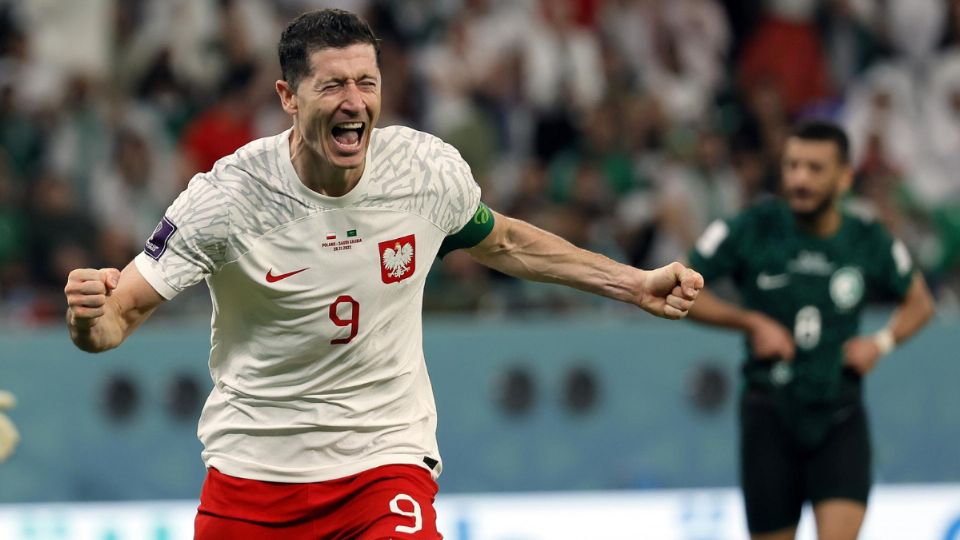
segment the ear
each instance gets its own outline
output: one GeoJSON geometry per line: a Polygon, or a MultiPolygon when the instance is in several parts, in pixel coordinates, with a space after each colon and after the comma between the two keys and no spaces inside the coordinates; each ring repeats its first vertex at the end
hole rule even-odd
{"type": "Polygon", "coordinates": [[[275,87],[280,99],[283,110],[289,115],[294,116],[298,113],[298,106],[296,93],[289,83],[281,79],[276,81],[275,87]]]}
{"type": "Polygon", "coordinates": [[[840,195],[841,194],[845,194],[851,189],[854,179],[854,172],[853,167],[849,164],[843,164],[838,185],[840,195]]]}

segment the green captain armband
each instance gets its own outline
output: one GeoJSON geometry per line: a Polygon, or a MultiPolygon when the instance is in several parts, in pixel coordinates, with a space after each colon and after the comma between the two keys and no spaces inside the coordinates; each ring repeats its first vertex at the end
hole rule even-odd
{"type": "Polygon", "coordinates": [[[494,217],[493,212],[481,201],[473,216],[458,232],[448,236],[442,241],[437,257],[442,258],[447,254],[454,250],[474,247],[489,235],[493,228],[494,224],[494,217]]]}

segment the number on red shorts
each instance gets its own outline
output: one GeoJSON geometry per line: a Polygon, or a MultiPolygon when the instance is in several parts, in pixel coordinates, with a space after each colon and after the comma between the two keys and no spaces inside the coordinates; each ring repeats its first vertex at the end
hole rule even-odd
{"type": "Polygon", "coordinates": [[[399,525],[395,527],[395,531],[401,533],[414,533],[422,529],[422,524],[423,520],[419,503],[409,495],[401,493],[394,497],[390,502],[390,508],[392,512],[404,516],[414,518],[414,526],[399,525]],[[404,501],[410,503],[412,510],[402,510],[400,507],[400,501],[404,501]]]}

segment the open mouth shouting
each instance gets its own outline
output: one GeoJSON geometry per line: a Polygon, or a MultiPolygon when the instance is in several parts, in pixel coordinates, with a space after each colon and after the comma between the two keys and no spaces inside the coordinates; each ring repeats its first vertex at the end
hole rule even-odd
{"type": "Polygon", "coordinates": [[[366,129],[365,123],[360,121],[350,121],[338,123],[331,128],[331,134],[334,148],[338,153],[348,155],[354,155],[361,151],[363,142],[363,136],[366,129]]]}

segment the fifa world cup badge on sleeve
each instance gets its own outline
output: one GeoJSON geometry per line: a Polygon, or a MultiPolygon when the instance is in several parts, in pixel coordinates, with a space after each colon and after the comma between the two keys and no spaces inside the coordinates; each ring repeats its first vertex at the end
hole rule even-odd
{"type": "Polygon", "coordinates": [[[167,248],[168,241],[177,230],[176,226],[169,218],[165,216],[156,227],[149,239],[146,240],[144,251],[147,255],[158,261],[167,248]]]}

